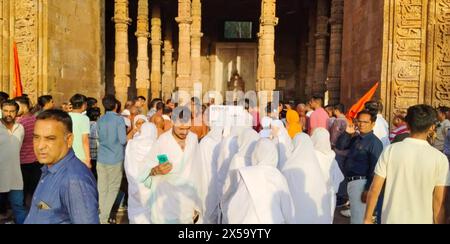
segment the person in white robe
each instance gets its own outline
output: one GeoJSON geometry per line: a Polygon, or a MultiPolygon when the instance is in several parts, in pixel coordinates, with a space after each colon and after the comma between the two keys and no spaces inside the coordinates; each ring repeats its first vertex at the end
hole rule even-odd
{"type": "Polygon", "coordinates": [[[197,169],[197,165],[199,160],[198,153],[198,137],[194,134],[190,132],[191,123],[189,109],[185,107],[178,107],[173,114],[174,127],[169,131],[161,135],[147,157],[147,167],[144,174],[142,175],[141,180],[150,191],[149,205],[150,211],[150,221],[154,224],[200,224],[202,219],[202,204],[196,178],[200,173],[197,169]],[[164,163],[159,162],[163,155],[169,161],[164,163]]]}
{"type": "Polygon", "coordinates": [[[149,154],[157,138],[157,130],[154,124],[150,123],[144,123],[133,139],[129,141],[126,149],[124,166],[128,184],[128,215],[130,224],[150,224],[150,211],[148,201],[151,192],[139,181],[139,177],[145,168],[145,163],[146,159],[145,156],[149,154]]]}
{"type": "Polygon", "coordinates": [[[333,220],[331,213],[331,209],[326,180],[319,165],[312,141],[307,134],[301,133],[296,136],[294,140],[294,150],[291,156],[286,163],[282,171],[287,180],[293,198],[295,209],[295,224],[332,224],[333,220]]]}
{"type": "Polygon", "coordinates": [[[262,139],[263,138],[271,138],[272,136],[272,132],[271,128],[272,120],[270,117],[263,117],[261,120],[261,125],[262,129],[259,133],[262,139]]]}
{"type": "Polygon", "coordinates": [[[223,224],[290,224],[294,222],[294,207],[292,199],[286,179],[276,167],[278,163],[278,155],[276,146],[270,139],[260,139],[257,144],[254,152],[252,156],[252,166],[239,169],[236,174],[236,181],[232,183],[233,192],[224,203],[224,213],[223,224]]]}
{"type": "Polygon", "coordinates": [[[279,162],[278,163],[277,168],[281,170],[284,166],[291,155],[294,148],[293,145],[292,140],[286,128],[281,120],[273,120],[272,123],[271,127],[272,129],[273,141],[276,145],[278,149],[279,158],[279,162]]]}
{"type": "Polygon", "coordinates": [[[336,156],[335,152],[331,149],[330,134],[326,129],[322,128],[318,128],[313,132],[312,140],[314,145],[315,151],[317,157],[324,176],[326,181],[330,196],[331,206],[331,213],[333,217],[335,212],[336,204],[336,195],[339,189],[340,185],[344,179],[344,176],[338,165],[337,161],[335,160],[336,156]]]}

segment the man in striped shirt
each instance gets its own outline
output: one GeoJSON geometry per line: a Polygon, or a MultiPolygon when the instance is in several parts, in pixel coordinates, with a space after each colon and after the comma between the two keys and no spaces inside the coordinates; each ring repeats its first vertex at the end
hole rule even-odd
{"type": "Polygon", "coordinates": [[[407,137],[409,137],[410,132],[408,128],[406,123],[405,118],[406,115],[403,113],[398,113],[400,114],[396,114],[394,119],[393,124],[395,127],[395,129],[391,131],[390,136],[389,134],[389,139],[391,143],[398,142],[396,141],[401,141],[407,137]]]}

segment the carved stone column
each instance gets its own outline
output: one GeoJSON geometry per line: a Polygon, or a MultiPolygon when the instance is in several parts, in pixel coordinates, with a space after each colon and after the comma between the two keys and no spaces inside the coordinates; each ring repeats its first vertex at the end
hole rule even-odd
{"type": "Polygon", "coordinates": [[[149,31],[148,16],[149,18],[148,4],[148,0],[139,0],[138,5],[137,30],[136,34],[138,45],[138,51],[136,77],[136,84],[138,96],[143,96],[147,98],[148,94],[148,89],[150,88],[149,77],[150,70],[149,69],[148,44],[148,39],[150,35],[149,31]]]}
{"type": "Polygon", "coordinates": [[[328,70],[328,75],[327,88],[329,92],[329,104],[338,104],[340,101],[340,90],[341,74],[342,52],[343,30],[344,4],[344,0],[332,0],[330,25],[331,24],[330,51],[328,70]]]}
{"type": "Polygon", "coordinates": [[[191,26],[192,22],[191,11],[191,0],[178,0],[178,16],[176,19],[179,25],[179,40],[177,69],[177,75],[176,84],[179,90],[185,91],[189,90],[192,86],[191,77],[191,26]]]}
{"type": "Polygon", "coordinates": [[[173,54],[174,50],[173,47],[172,32],[172,28],[169,21],[165,27],[164,47],[163,50],[164,54],[163,63],[163,69],[162,84],[163,96],[164,100],[169,99],[175,87],[175,80],[173,74],[174,69],[173,68],[173,54]]]}
{"type": "Polygon", "coordinates": [[[328,20],[329,0],[318,0],[317,11],[317,17],[316,41],[316,52],[315,75],[315,81],[313,85],[313,91],[314,95],[324,95],[326,90],[326,86],[325,84],[327,72],[327,40],[329,36],[328,29],[328,20]]]}
{"type": "Polygon", "coordinates": [[[128,38],[128,26],[131,22],[129,15],[128,0],[115,0],[115,10],[114,19],[116,32],[115,37],[115,75],[114,82],[116,94],[117,99],[123,103],[121,104],[125,104],[128,98],[128,88],[130,84],[130,65],[129,61],[128,38]]]}
{"type": "Polygon", "coordinates": [[[311,98],[312,94],[313,94],[312,89],[314,83],[315,77],[315,43],[316,21],[316,9],[317,9],[315,5],[313,5],[309,10],[309,18],[308,23],[309,29],[307,47],[308,51],[307,58],[307,73],[305,89],[305,95],[308,99],[311,98]]]}
{"type": "Polygon", "coordinates": [[[278,23],[278,19],[276,16],[276,0],[262,0],[262,6],[261,25],[262,29],[261,33],[261,48],[259,51],[260,58],[259,56],[260,61],[259,65],[261,65],[260,70],[261,71],[259,84],[260,90],[265,91],[271,91],[275,90],[276,86],[276,82],[275,78],[276,74],[275,60],[275,27],[278,23]]]}
{"type": "Polygon", "coordinates": [[[162,43],[161,38],[162,38],[161,21],[161,13],[160,6],[155,4],[152,9],[151,30],[151,37],[152,55],[152,59],[151,68],[152,66],[151,75],[151,87],[152,99],[160,97],[161,93],[161,47],[162,43]]]}
{"type": "Polygon", "coordinates": [[[307,44],[308,40],[308,36],[303,33],[307,33],[308,27],[307,28],[307,23],[301,25],[300,31],[301,35],[299,38],[298,69],[297,81],[296,88],[296,97],[304,99],[305,98],[306,86],[307,68],[308,48],[307,44]]]}
{"type": "Polygon", "coordinates": [[[192,15],[191,38],[191,64],[192,62],[191,71],[191,75],[192,83],[201,82],[201,39],[203,35],[202,30],[202,19],[201,15],[202,7],[201,0],[192,0],[192,15]]]}

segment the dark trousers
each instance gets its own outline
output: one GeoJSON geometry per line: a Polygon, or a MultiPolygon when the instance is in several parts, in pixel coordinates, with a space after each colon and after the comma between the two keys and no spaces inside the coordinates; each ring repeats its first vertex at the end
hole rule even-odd
{"type": "MultiPolygon", "coordinates": [[[[337,195],[338,202],[341,201],[345,201],[349,199],[347,191],[347,187],[348,183],[345,179],[340,185],[339,188],[337,195]]],[[[336,156],[336,160],[342,172],[344,173],[344,162],[346,158],[345,156],[337,154],[336,156]]]]}
{"type": "Polygon", "coordinates": [[[24,199],[26,200],[27,198],[31,199],[35,191],[40,179],[42,171],[41,170],[42,165],[37,162],[36,162],[29,164],[21,165],[21,170],[23,178],[24,186],[23,195],[24,193],[24,199]]]}

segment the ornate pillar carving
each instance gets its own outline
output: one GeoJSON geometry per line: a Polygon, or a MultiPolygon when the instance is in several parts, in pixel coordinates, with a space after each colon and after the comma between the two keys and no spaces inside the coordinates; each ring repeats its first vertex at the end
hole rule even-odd
{"type": "Polygon", "coordinates": [[[260,37],[259,64],[260,68],[259,87],[261,91],[271,91],[275,90],[276,86],[276,82],[275,78],[276,74],[275,57],[275,27],[278,23],[278,19],[276,16],[276,0],[262,0],[262,5],[261,26],[260,37]]]}
{"type": "Polygon", "coordinates": [[[148,0],[139,0],[138,5],[137,28],[136,34],[138,45],[138,51],[136,77],[136,84],[138,96],[148,97],[148,91],[150,87],[149,75],[150,71],[149,68],[148,45],[148,39],[150,35],[149,30],[148,18],[149,16],[148,0]]]}
{"type": "Polygon", "coordinates": [[[176,84],[179,90],[189,90],[193,85],[191,81],[191,26],[192,22],[191,11],[191,0],[178,0],[178,16],[176,19],[179,25],[179,40],[177,68],[177,73],[176,84]]]}
{"type": "Polygon", "coordinates": [[[191,75],[192,83],[201,82],[201,39],[203,35],[202,30],[202,7],[201,0],[192,0],[192,11],[191,42],[191,64],[192,62],[191,71],[191,75]]]}
{"type": "Polygon", "coordinates": [[[152,55],[152,59],[151,68],[152,66],[151,75],[151,89],[152,99],[160,97],[161,93],[161,47],[162,43],[161,40],[162,36],[161,23],[161,11],[159,5],[155,4],[152,9],[151,30],[151,37],[152,55]]]}
{"type": "Polygon", "coordinates": [[[128,43],[128,26],[131,22],[131,19],[129,17],[129,5],[128,0],[115,0],[115,10],[114,19],[116,32],[115,37],[115,76],[114,81],[116,96],[118,100],[125,104],[128,99],[128,88],[130,84],[130,69],[128,43]]]}
{"type": "Polygon", "coordinates": [[[315,47],[316,41],[315,43],[316,21],[316,12],[317,8],[315,4],[308,10],[309,12],[308,23],[309,29],[307,47],[308,51],[307,58],[307,73],[305,89],[305,95],[308,99],[312,97],[313,91],[313,86],[315,78],[315,47]]]}
{"type": "Polygon", "coordinates": [[[313,85],[313,91],[314,95],[324,95],[326,90],[325,84],[327,72],[327,41],[329,36],[328,29],[328,20],[329,0],[318,0],[317,11],[317,17],[316,41],[316,51],[315,74],[315,81],[313,85]]]}
{"type": "Polygon", "coordinates": [[[168,22],[165,26],[164,44],[163,53],[164,51],[163,64],[163,69],[162,84],[163,96],[164,100],[169,99],[175,87],[175,80],[173,74],[174,69],[173,68],[173,51],[174,53],[173,45],[173,41],[172,26],[168,22]]]}
{"type": "Polygon", "coordinates": [[[341,74],[342,52],[343,30],[344,4],[344,0],[332,0],[330,25],[331,24],[330,51],[328,70],[327,88],[329,92],[329,104],[338,104],[340,101],[340,90],[341,74]]]}

